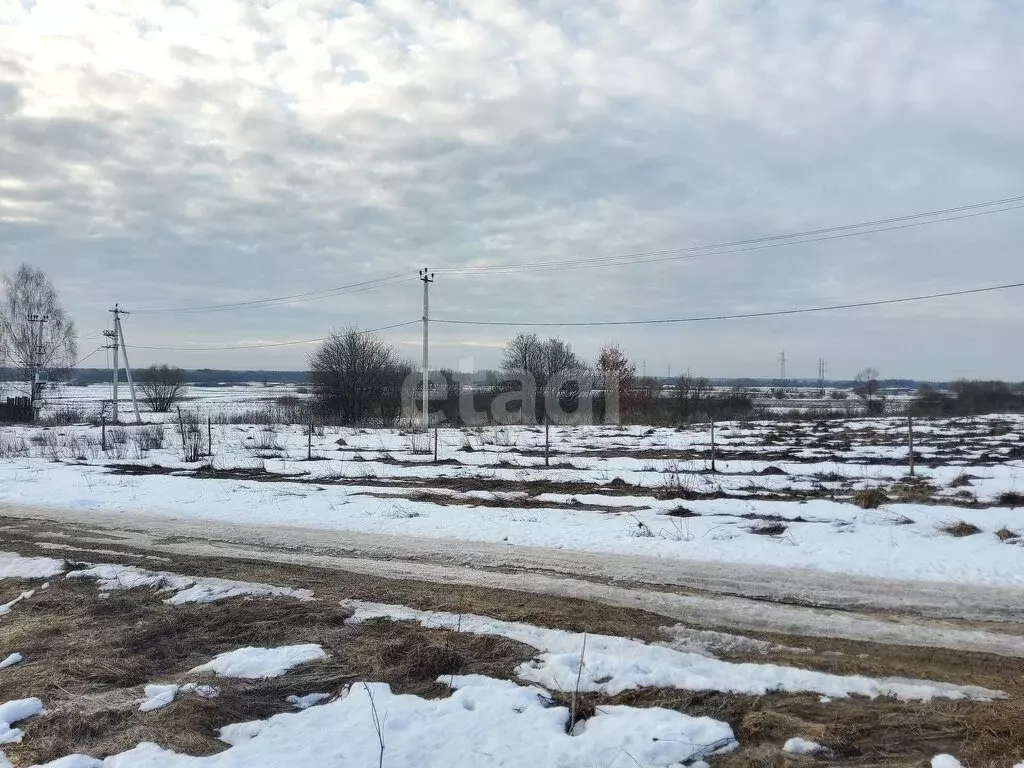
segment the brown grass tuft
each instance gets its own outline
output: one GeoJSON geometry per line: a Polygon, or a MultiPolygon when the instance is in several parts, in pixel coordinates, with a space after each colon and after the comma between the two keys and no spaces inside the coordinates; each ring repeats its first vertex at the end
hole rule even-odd
{"type": "Polygon", "coordinates": [[[852,498],[853,503],[864,509],[876,509],[883,504],[889,501],[888,497],[881,489],[875,488],[867,488],[855,492],[852,498]]]}
{"type": "Polygon", "coordinates": [[[1004,527],[997,531],[995,535],[1002,541],[1009,541],[1016,540],[1021,538],[1021,534],[1015,532],[1004,526],[1004,527]]]}
{"type": "Polygon", "coordinates": [[[965,537],[981,533],[981,529],[974,525],[964,521],[960,521],[955,523],[950,523],[939,526],[939,530],[955,537],[965,537]]]}

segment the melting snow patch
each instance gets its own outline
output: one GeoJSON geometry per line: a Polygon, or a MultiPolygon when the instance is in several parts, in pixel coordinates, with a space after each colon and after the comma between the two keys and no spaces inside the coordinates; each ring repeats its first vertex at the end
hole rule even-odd
{"type": "Polygon", "coordinates": [[[796,737],[788,740],[783,747],[783,751],[790,754],[801,755],[823,756],[831,753],[827,748],[815,742],[796,737]]]}
{"type": "Polygon", "coordinates": [[[164,707],[173,702],[178,694],[185,694],[192,693],[202,698],[215,698],[219,695],[219,691],[216,687],[191,683],[181,685],[174,684],[158,685],[145,685],[144,693],[147,698],[140,703],[139,711],[146,712],[164,707]]]}
{"type": "Polygon", "coordinates": [[[47,764],[46,768],[101,768],[103,764],[126,768],[213,768],[292,768],[297,765],[377,765],[381,745],[371,719],[374,708],[380,713],[386,765],[400,766],[442,765],[446,768],[496,768],[503,765],[556,765],[562,768],[589,768],[616,763],[628,753],[636,763],[655,768],[673,766],[735,748],[737,743],[728,724],[711,719],[693,717],[670,710],[611,706],[598,708],[594,716],[578,725],[573,736],[565,734],[569,713],[566,707],[554,706],[546,692],[480,676],[455,677],[452,697],[431,700],[394,694],[385,683],[353,684],[348,695],[323,705],[254,722],[231,725],[221,729],[220,738],[232,746],[224,752],[206,757],[179,755],[149,742],[102,762],[85,756],[72,756],[47,764]]]}
{"type": "Polygon", "coordinates": [[[19,729],[10,727],[15,723],[43,712],[42,702],[37,698],[28,698],[26,699],[16,700],[0,705],[0,744],[15,743],[21,743],[23,732],[19,729]]]}
{"type": "Polygon", "coordinates": [[[329,698],[331,694],[323,693],[312,693],[302,696],[291,695],[287,697],[286,701],[299,709],[305,709],[316,705],[329,698]]]}
{"type": "Polygon", "coordinates": [[[174,605],[193,603],[209,603],[235,597],[289,597],[301,600],[313,600],[313,594],[310,590],[288,588],[259,583],[200,577],[189,577],[166,572],[154,572],[132,566],[105,564],[67,573],[67,578],[96,579],[101,590],[152,588],[176,591],[174,595],[164,602],[174,605]]]}
{"type": "Polygon", "coordinates": [[[139,711],[145,712],[150,711],[164,707],[173,702],[180,686],[176,684],[169,684],[167,685],[146,685],[144,691],[147,700],[142,701],[139,707],[139,711]]]}
{"type": "Polygon", "coordinates": [[[60,574],[65,570],[65,565],[63,560],[41,557],[24,557],[15,553],[5,552],[0,552],[0,579],[9,578],[20,578],[25,579],[44,578],[60,574]]]}
{"type": "Polygon", "coordinates": [[[0,605],[0,616],[10,613],[12,607],[23,600],[31,598],[34,594],[36,590],[29,590],[23,592],[17,597],[5,604],[0,605]]]}
{"type": "Polygon", "coordinates": [[[932,758],[931,763],[931,768],[963,768],[961,762],[956,758],[948,754],[941,754],[932,758]]]}
{"type": "Polygon", "coordinates": [[[327,658],[326,654],[319,644],[302,644],[275,648],[247,647],[219,654],[210,661],[191,670],[192,673],[205,672],[213,672],[223,677],[254,679],[262,679],[284,675],[290,668],[312,661],[327,658]]]}
{"type": "Polygon", "coordinates": [[[614,695],[626,690],[641,687],[664,687],[761,695],[774,691],[811,692],[837,699],[859,694],[868,697],[891,696],[904,700],[927,700],[938,698],[987,700],[1006,697],[1003,693],[978,687],[896,678],[871,678],[859,676],[843,676],[771,664],[733,663],[626,638],[586,634],[586,651],[581,673],[581,652],[584,640],[583,634],[493,619],[476,615],[421,611],[401,606],[349,601],[355,613],[349,621],[355,623],[376,618],[419,622],[422,626],[483,635],[505,637],[531,646],[542,652],[538,658],[517,668],[516,673],[521,679],[541,685],[551,690],[569,690],[575,688],[578,674],[580,690],[614,695]]]}
{"type": "Polygon", "coordinates": [[[11,653],[4,661],[0,662],[0,669],[6,669],[22,662],[24,657],[19,653],[11,653]]]}

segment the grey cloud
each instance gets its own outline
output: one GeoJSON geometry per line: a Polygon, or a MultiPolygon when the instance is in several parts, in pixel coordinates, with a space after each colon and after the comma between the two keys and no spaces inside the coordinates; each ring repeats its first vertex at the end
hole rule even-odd
{"type": "MultiPolygon", "coordinates": [[[[509,0],[433,6],[402,0],[379,6],[269,8],[234,0],[238,21],[218,31],[229,39],[165,40],[158,10],[142,29],[98,15],[93,34],[133,35],[161,62],[94,60],[68,67],[47,59],[42,40],[0,54],[0,107],[10,111],[0,141],[0,201],[19,215],[0,229],[0,269],[28,260],[54,272],[82,329],[107,322],[105,308],[116,300],[139,308],[227,302],[308,291],[417,268],[601,256],[755,237],[1020,194],[1019,78],[1024,11],[996,0],[955,3],[868,3],[846,6],[842,17],[816,2],[615,2],[544,4],[509,0]]],[[[923,228],[799,246],[590,271],[476,276],[440,275],[434,289],[437,316],[519,320],[623,319],[753,311],[966,287],[1015,279],[1022,214],[1009,213],[923,228]]],[[[616,338],[651,365],[716,374],[769,374],[782,344],[799,360],[826,353],[845,374],[872,362],[886,373],[946,377],[955,369],[1024,379],[1021,362],[1005,359],[987,337],[1005,335],[1021,321],[1020,300],[1009,295],[830,316],[638,329],[564,329],[590,355],[605,338],[616,338]],[[949,339],[941,348],[924,339],[931,332],[949,339]]],[[[312,337],[349,321],[372,327],[418,317],[419,285],[411,283],[304,304],[211,316],[132,317],[133,339],[166,346],[312,337]]],[[[502,329],[437,326],[437,360],[452,365],[471,348],[482,366],[496,363],[502,329]]],[[[225,365],[302,364],[303,349],[226,354],[225,365]]],[[[415,354],[415,329],[393,334],[415,354]]],[[[176,357],[187,365],[213,362],[196,352],[176,357]]],[[[109,51],[109,38],[84,41],[109,51]]]]}

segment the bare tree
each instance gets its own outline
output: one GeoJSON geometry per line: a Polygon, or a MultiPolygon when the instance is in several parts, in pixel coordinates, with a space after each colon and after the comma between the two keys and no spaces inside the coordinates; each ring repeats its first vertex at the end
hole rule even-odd
{"type": "Polygon", "coordinates": [[[627,388],[636,376],[636,366],[630,362],[621,347],[612,343],[602,346],[597,361],[596,368],[606,389],[616,387],[620,389],[627,388]]]}
{"type": "Polygon", "coordinates": [[[676,411],[679,418],[684,421],[692,419],[697,415],[710,396],[711,386],[709,379],[702,377],[695,377],[687,373],[676,380],[673,396],[676,411]]]}
{"type": "Polygon", "coordinates": [[[877,414],[882,412],[884,405],[884,399],[880,391],[880,386],[878,378],[879,374],[877,369],[869,367],[864,369],[856,376],[855,381],[854,393],[865,403],[867,414],[877,414]]]}
{"type": "Polygon", "coordinates": [[[43,271],[23,264],[13,276],[4,275],[2,279],[2,300],[0,304],[0,365],[13,370],[15,376],[23,380],[29,379],[37,362],[51,373],[62,374],[73,367],[77,359],[78,350],[75,326],[61,304],[54,286],[43,271]]]}
{"type": "Polygon", "coordinates": [[[618,424],[624,397],[628,408],[628,397],[634,386],[636,375],[636,366],[630,362],[622,349],[616,344],[611,343],[603,345],[599,353],[595,369],[601,378],[603,389],[603,399],[605,418],[611,418],[618,424]]]}
{"type": "Polygon", "coordinates": [[[351,329],[333,332],[309,358],[309,376],[314,404],[321,415],[347,425],[365,422],[373,418],[388,418],[392,414],[390,394],[394,391],[397,377],[401,377],[400,364],[395,350],[380,336],[351,329]]]}
{"type": "Polygon", "coordinates": [[[504,375],[511,377],[525,375],[529,377],[536,389],[537,418],[542,420],[547,414],[546,399],[552,397],[558,397],[564,410],[572,410],[572,400],[578,398],[579,392],[565,378],[581,375],[587,368],[569,345],[561,339],[551,338],[543,342],[534,334],[519,334],[509,342],[506,348],[502,368],[504,375]]]}
{"type": "Polygon", "coordinates": [[[184,372],[180,368],[164,365],[153,365],[139,372],[138,377],[139,388],[142,393],[142,399],[154,413],[165,413],[181,400],[184,393],[186,384],[184,372]]]}

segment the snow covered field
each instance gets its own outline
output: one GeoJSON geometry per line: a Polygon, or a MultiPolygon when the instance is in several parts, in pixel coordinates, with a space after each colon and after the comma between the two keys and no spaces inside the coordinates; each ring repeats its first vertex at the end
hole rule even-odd
{"type": "MultiPolygon", "coordinates": [[[[102,451],[99,427],[2,428],[0,440],[0,503],[112,512],[129,511],[170,518],[343,531],[682,560],[774,566],[897,579],[1013,587],[1024,587],[1024,420],[1014,415],[925,421],[915,424],[916,477],[908,477],[907,423],[901,419],[727,423],[716,427],[715,472],[711,472],[711,436],[707,425],[682,428],[552,427],[547,460],[542,428],[506,427],[438,431],[436,462],[433,436],[390,430],[324,428],[309,436],[303,426],[201,424],[197,435],[205,455],[197,462],[184,462],[178,424],[107,428],[107,451],[102,451]]],[[[224,404],[213,400],[194,405],[203,416],[224,404]]]]}

